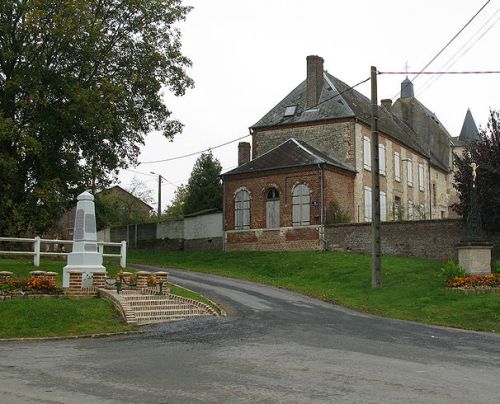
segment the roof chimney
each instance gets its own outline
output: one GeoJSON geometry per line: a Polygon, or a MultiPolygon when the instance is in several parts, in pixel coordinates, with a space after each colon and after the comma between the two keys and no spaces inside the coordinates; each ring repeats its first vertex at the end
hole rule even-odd
{"type": "Polygon", "coordinates": [[[251,148],[250,143],[246,142],[240,142],[238,145],[238,166],[240,166],[250,161],[250,152],[251,148]]]}
{"type": "Polygon", "coordinates": [[[307,63],[307,72],[306,105],[306,109],[310,108],[318,104],[318,103],[323,85],[323,66],[324,60],[320,57],[315,55],[311,55],[306,57],[307,63]]]}
{"type": "Polygon", "coordinates": [[[406,78],[401,84],[401,97],[402,99],[409,98],[413,98],[414,94],[413,83],[406,76],[406,78]]]}
{"type": "Polygon", "coordinates": [[[388,111],[391,112],[392,104],[392,99],[382,99],[381,102],[382,106],[388,111]]]}

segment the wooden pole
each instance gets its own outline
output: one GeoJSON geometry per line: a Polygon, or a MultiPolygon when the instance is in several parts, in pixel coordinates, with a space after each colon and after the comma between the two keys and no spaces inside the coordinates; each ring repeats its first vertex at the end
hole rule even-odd
{"type": "Polygon", "coordinates": [[[379,143],[378,120],[377,77],[377,71],[375,66],[371,66],[371,90],[372,118],[371,127],[372,131],[371,148],[372,189],[372,222],[371,226],[372,232],[372,288],[379,288],[382,286],[381,267],[381,249],[380,214],[380,190],[379,167],[379,143]]]}

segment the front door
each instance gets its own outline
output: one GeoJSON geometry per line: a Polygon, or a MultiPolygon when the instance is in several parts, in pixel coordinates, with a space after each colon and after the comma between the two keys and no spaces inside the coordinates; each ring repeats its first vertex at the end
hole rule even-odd
{"type": "Polygon", "coordinates": [[[279,193],[276,189],[272,188],[267,191],[266,210],[266,228],[278,228],[280,225],[280,212],[279,193]]]}

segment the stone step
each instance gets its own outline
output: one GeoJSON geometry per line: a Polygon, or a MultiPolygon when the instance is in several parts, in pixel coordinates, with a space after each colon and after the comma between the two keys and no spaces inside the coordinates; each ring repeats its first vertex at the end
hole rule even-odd
{"type": "Polygon", "coordinates": [[[172,300],[168,299],[170,300],[159,300],[153,301],[149,300],[145,301],[132,301],[128,302],[131,307],[141,307],[146,306],[144,307],[157,306],[162,306],[179,305],[179,302],[172,300]]]}
{"type": "Polygon", "coordinates": [[[180,320],[188,318],[196,317],[204,315],[205,314],[194,314],[192,315],[182,315],[156,316],[152,316],[148,318],[137,318],[137,323],[138,325],[142,325],[170,321],[180,320]]]}
{"type": "Polygon", "coordinates": [[[159,301],[167,299],[172,300],[168,296],[162,295],[126,295],[122,296],[125,300],[129,302],[136,301],[159,301]]]}
{"type": "Polygon", "coordinates": [[[144,318],[158,316],[165,316],[188,315],[200,315],[207,314],[203,310],[199,309],[183,308],[178,308],[174,309],[164,309],[146,310],[134,311],[137,318],[144,318]]]}

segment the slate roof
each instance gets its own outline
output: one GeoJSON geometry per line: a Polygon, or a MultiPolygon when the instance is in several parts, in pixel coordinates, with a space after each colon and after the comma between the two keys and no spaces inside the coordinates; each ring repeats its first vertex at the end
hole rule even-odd
{"type": "MultiPolygon", "coordinates": [[[[317,106],[305,111],[306,95],[306,79],[256,123],[250,129],[261,129],[271,127],[317,121],[346,118],[356,118],[367,125],[371,125],[371,101],[355,89],[349,90],[350,86],[325,71],[323,76],[324,80],[323,87],[317,106]],[[292,116],[284,117],[285,107],[297,105],[296,113],[292,116]]],[[[427,157],[429,157],[429,153],[415,140],[415,134],[408,125],[385,109],[379,106],[379,130],[427,157]]]]}
{"type": "Polygon", "coordinates": [[[477,128],[476,124],[472,116],[470,109],[468,109],[466,114],[460,134],[458,139],[464,142],[469,142],[479,140],[479,132],[477,128]]]}
{"type": "Polygon", "coordinates": [[[291,138],[256,158],[232,170],[222,174],[222,177],[246,173],[260,172],[265,171],[286,168],[309,166],[321,164],[325,164],[336,167],[349,172],[356,173],[354,168],[326,155],[304,142],[291,138]]]}

